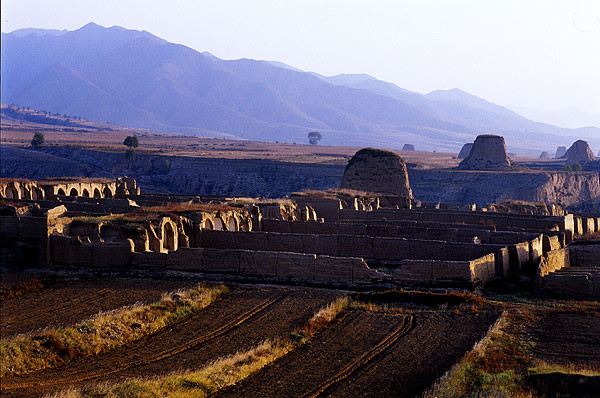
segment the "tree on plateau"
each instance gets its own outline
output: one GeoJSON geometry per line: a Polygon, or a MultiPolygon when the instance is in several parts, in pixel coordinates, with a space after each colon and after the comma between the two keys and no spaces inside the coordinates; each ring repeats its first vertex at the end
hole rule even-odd
{"type": "Polygon", "coordinates": [[[318,143],[322,138],[322,137],[321,133],[317,132],[309,132],[308,135],[308,139],[310,144],[313,145],[317,145],[318,143]]]}

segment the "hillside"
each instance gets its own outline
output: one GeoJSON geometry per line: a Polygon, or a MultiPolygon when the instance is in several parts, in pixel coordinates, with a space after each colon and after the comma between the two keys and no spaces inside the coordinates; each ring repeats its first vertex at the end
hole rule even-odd
{"type": "Polygon", "coordinates": [[[543,150],[553,151],[557,145],[569,145],[576,138],[587,138],[594,149],[600,147],[600,129],[592,128],[576,131],[533,122],[509,110],[459,90],[437,91],[426,95],[415,93],[365,75],[345,75],[326,77],[298,70],[281,63],[247,59],[222,60],[206,52],[199,52],[182,45],[170,43],[144,31],[129,30],[119,27],[107,28],[91,23],[75,31],[62,31],[24,30],[2,35],[2,101],[63,114],[79,115],[91,120],[133,127],[200,135],[268,141],[305,142],[307,131],[317,130],[323,134],[322,144],[389,147],[399,148],[406,143],[414,143],[418,149],[455,151],[481,133],[494,133],[504,135],[511,151],[543,150]],[[580,133],[592,138],[578,137],[580,133]]]}

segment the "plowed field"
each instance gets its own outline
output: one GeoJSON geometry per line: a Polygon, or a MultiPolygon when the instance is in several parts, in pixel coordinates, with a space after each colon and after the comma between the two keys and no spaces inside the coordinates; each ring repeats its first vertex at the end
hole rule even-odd
{"type": "Polygon", "coordinates": [[[194,285],[190,282],[157,280],[131,279],[111,279],[104,280],[70,283],[60,286],[53,286],[2,301],[0,308],[0,332],[3,338],[41,328],[66,326],[89,318],[101,311],[111,310],[138,302],[147,303],[159,300],[163,293],[194,285]]]}
{"type": "Polygon", "coordinates": [[[580,365],[600,369],[600,316],[591,314],[556,313],[552,312],[542,315],[541,319],[535,326],[535,331],[530,333],[536,343],[535,348],[536,356],[548,362],[569,365],[580,365]]]}
{"type": "Polygon", "coordinates": [[[359,310],[349,310],[339,319],[320,332],[304,345],[238,384],[218,393],[218,397],[311,397],[324,396],[347,397],[409,397],[418,395],[446,371],[485,334],[499,314],[493,313],[438,314],[426,313],[407,315],[372,313],[359,310]]]}
{"type": "Polygon", "coordinates": [[[249,288],[235,288],[208,307],[167,328],[121,348],[95,357],[73,361],[62,367],[44,370],[27,375],[8,377],[2,382],[2,396],[38,396],[69,387],[99,382],[115,382],[134,377],[148,377],[189,369],[195,369],[212,360],[252,348],[266,339],[289,335],[291,331],[303,325],[318,309],[334,299],[339,293],[317,289],[285,289],[262,287],[249,288]]]}

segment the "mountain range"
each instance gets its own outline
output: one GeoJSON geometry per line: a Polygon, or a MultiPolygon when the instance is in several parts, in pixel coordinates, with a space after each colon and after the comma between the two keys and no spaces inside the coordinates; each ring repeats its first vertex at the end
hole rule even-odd
{"type": "Polygon", "coordinates": [[[207,52],[199,52],[183,45],[168,42],[145,31],[131,30],[116,26],[108,28],[90,23],[75,31],[32,29],[24,29],[2,34],[2,102],[67,114],[107,123],[162,131],[265,141],[306,142],[308,131],[319,131],[323,137],[321,144],[401,148],[407,142],[422,150],[458,150],[465,142],[472,142],[477,134],[503,134],[511,151],[554,150],[557,145],[569,145],[577,138],[586,138],[595,150],[600,149],[600,129],[596,127],[569,129],[532,121],[510,110],[458,89],[433,91],[427,94],[412,92],[365,74],[346,74],[330,77],[303,71],[276,61],[264,61],[249,59],[223,60],[207,52]]]}

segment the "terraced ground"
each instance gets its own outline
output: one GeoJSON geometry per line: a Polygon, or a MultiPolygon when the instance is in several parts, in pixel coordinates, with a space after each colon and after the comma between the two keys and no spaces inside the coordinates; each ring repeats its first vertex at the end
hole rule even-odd
{"type": "Polygon", "coordinates": [[[123,381],[128,378],[148,377],[197,368],[215,359],[253,348],[266,339],[289,336],[290,332],[304,325],[317,310],[335,299],[340,293],[330,290],[300,288],[236,287],[207,307],[177,323],[121,348],[90,358],[73,361],[64,366],[20,376],[11,376],[2,380],[2,397],[36,397],[70,387],[80,387],[90,383],[123,381]]]}
{"type": "Polygon", "coordinates": [[[222,391],[215,396],[222,397],[314,397],[323,396],[350,397],[354,396],[407,397],[419,395],[444,373],[485,334],[498,317],[497,312],[438,313],[392,314],[370,312],[362,310],[348,310],[337,320],[318,333],[307,343],[236,385],[222,391]]]}
{"type": "Polygon", "coordinates": [[[74,282],[58,284],[1,301],[0,309],[0,332],[3,339],[17,334],[48,327],[54,328],[73,324],[91,317],[101,311],[108,311],[138,302],[143,303],[149,303],[159,300],[163,293],[193,286],[193,282],[160,280],[115,278],[99,280],[74,282]]]}

